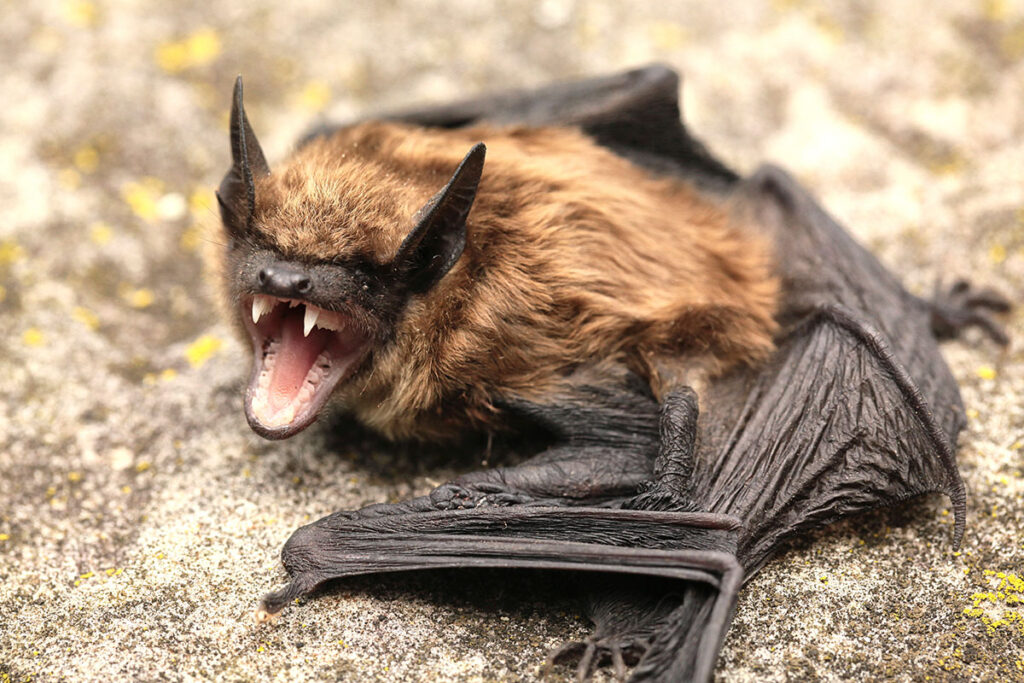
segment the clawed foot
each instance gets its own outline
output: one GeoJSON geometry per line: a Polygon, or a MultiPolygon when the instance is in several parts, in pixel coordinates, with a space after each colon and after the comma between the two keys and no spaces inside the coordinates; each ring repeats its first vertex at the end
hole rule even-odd
{"type": "Polygon", "coordinates": [[[647,642],[624,638],[592,638],[582,641],[568,641],[549,655],[547,666],[549,668],[556,664],[569,663],[577,661],[576,679],[582,683],[590,679],[598,668],[612,666],[617,680],[624,681],[628,674],[627,667],[636,665],[649,647],[647,642]]]}
{"type": "Polygon", "coordinates": [[[993,341],[1004,346],[1009,343],[1009,338],[1003,328],[992,317],[994,313],[1007,313],[1013,307],[1006,298],[994,290],[986,289],[976,290],[965,280],[958,280],[946,293],[937,288],[935,296],[931,302],[931,323],[933,332],[938,339],[953,339],[964,329],[974,326],[981,328],[993,341]]]}

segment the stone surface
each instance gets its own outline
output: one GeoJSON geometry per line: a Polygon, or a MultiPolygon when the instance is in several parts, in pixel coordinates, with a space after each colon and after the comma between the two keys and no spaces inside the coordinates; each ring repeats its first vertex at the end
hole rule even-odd
{"type": "MultiPolygon", "coordinates": [[[[250,617],[260,595],[285,581],[277,552],[294,527],[331,511],[411,495],[479,462],[378,453],[363,456],[318,428],[285,443],[265,443],[248,431],[239,406],[247,356],[215,314],[212,294],[202,282],[200,225],[216,219],[211,191],[228,165],[226,118],[231,81],[244,72],[248,110],[271,161],[284,155],[300,131],[316,120],[663,61],[685,73],[685,110],[693,129],[729,164],[748,172],[764,159],[786,165],[917,293],[962,274],[1019,298],[1024,287],[1024,6],[1011,0],[811,3],[802,0],[632,3],[554,1],[335,3],[54,0],[0,5],[0,207],[0,680],[523,680],[537,677],[547,650],[587,630],[554,578],[538,574],[437,574],[356,580],[288,610],[272,625],[256,627],[250,617]]],[[[827,529],[775,559],[744,591],[717,673],[722,680],[886,679],[899,680],[1024,680],[1022,585],[1024,505],[1024,313],[1007,321],[1017,342],[1005,353],[974,335],[945,347],[971,416],[958,454],[969,492],[968,530],[961,553],[952,553],[947,501],[931,497],[827,529]]]]}

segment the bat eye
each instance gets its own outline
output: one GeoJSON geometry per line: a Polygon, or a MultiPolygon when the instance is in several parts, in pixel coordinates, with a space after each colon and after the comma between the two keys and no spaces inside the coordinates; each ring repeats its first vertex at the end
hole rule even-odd
{"type": "Polygon", "coordinates": [[[257,275],[257,284],[264,293],[285,297],[307,296],[313,290],[313,284],[310,275],[302,269],[288,263],[275,263],[262,268],[257,275]]]}

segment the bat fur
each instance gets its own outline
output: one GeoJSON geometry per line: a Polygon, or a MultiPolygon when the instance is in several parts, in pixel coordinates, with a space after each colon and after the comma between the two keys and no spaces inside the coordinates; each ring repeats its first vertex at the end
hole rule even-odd
{"type": "Polygon", "coordinates": [[[235,85],[231,128],[233,163],[218,192],[227,246],[213,258],[232,320],[255,354],[245,408],[251,427],[267,438],[291,437],[328,409],[340,408],[388,438],[441,441],[533,423],[556,435],[555,446],[520,465],[467,475],[420,499],[333,515],[297,531],[282,553],[293,583],[264,600],[266,614],[338,575],[440,566],[527,566],[672,577],[686,585],[672,600],[643,594],[597,595],[590,610],[598,631],[587,643],[567,645],[554,659],[578,659],[580,677],[607,663],[639,680],[707,679],[728,624],[739,581],[755,572],[784,538],[847,514],[936,489],[952,496],[962,530],[963,490],[951,451],[963,419],[957,391],[934,346],[934,336],[950,336],[969,324],[1004,339],[986,313],[1007,308],[998,296],[961,287],[931,304],[912,297],[783,173],[768,168],[743,181],[712,158],[680,124],[674,72],[656,66],[622,75],[428,109],[319,131],[271,172],[242,107],[241,78],[235,85]],[[839,397],[864,385],[862,363],[844,364],[844,352],[868,359],[884,397],[861,396],[861,419],[878,422],[884,453],[869,443],[865,424],[817,419],[845,407],[800,387],[816,382],[839,397]],[[885,424],[892,412],[916,422],[906,435],[885,424]],[[878,460],[862,470],[850,454],[863,452],[878,460]],[[910,467],[893,460],[889,452],[912,453],[910,467]]]}
{"type": "Polygon", "coordinates": [[[778,284],[769,243],[732,219],[717,198],[703,196],[682,180],[654,177],[574,129],[477,127],[455,130],[432,129],[391,122],[369,122],[310,141],[271,173],[255,178],[255,209],[237,255],[229,254],[224,284],[239,309],[249,309],[260,284],[236,276],[250,246],[261,248],[290,263],[336,265],[341,278],[352,268],[375,273],[392,263],[420,208],[442,187],[471,146],[485,140],[488,159],[466,225],[465,250],[446,276],[427,292],[409,299],[397,316],[380,316],[371,304],[359,310],[347,299],[322,301],[322,308],[351,312],[351,325],[364,327],[372,341],[357,369],[334,388],[332,400],[387,437],[439,439],[470,430],[494,430],[501,425],[493,397],[537,399],[556,391],[567,375],[580,366],[619,363],[650,377],[651,358],[710,365],[719,371],[738,363],[758,363],[771,352],[778,284]]]}

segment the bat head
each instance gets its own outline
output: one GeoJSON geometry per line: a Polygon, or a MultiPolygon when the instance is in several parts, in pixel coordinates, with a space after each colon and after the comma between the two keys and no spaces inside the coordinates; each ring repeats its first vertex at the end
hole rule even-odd
{"type": "MultiPolygon", "coordinates": [[[[466,222],[482,174],[485,146],[477,143],[468,153],[445,186],[418,210],[405,218],[406,226],[393,226],[406,234],[395,252],[383,258],[338,245],[359,244],[359,235],[331,235],[332,231],[370,230],[358,221],[337,218],[338,202],[320,192],[291,198],[302,210],[289,213],[262,208],[261,191],[273,194],[271,171],[243,109],[241,76],[235,84],[230,123],[232,165],[216,193],[227,243],[223,262],[231,309],[251,340],[255,359],[245,397],[245,414],[252,429],[266,438],[277,439],[293,436],[314,421],[336,389],[372,364],[375,352],[387,344],[410,298],[429,293],[460,258],[466,243],[466,222]],[[317,239],[304,239],[316,249],[289,249],[289,233],[316,230],[317,239]],[[317,206],[321,199],[333,209],[317,206]]],[[[292,177],[286,184],[299,194],[310,183],[292,177]]],[[[354,184],[337,181],[327,185],[340,191],[354,184]]]]}

